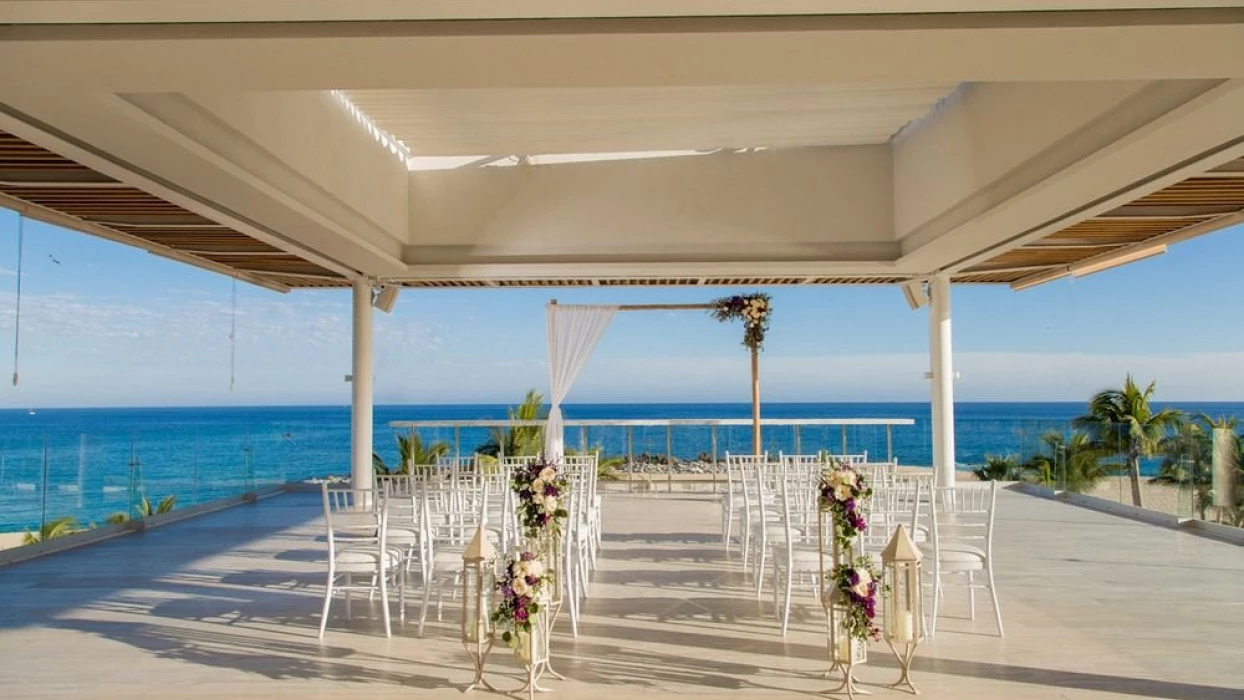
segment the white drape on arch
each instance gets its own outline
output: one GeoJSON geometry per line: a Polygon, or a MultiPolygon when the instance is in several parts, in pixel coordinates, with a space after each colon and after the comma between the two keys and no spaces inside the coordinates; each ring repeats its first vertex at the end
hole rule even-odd
{"type": "Polygon", "coordinates": [[[618,306],[580,305],[560,305],[550,302],[547,313],[548,353],[550,376],[550,406],[545,437],[545,455],[550,459],[560,459],[564,453],[564,431],[561,405],[575,379],[603,334],[617,310],[618,306]]]}

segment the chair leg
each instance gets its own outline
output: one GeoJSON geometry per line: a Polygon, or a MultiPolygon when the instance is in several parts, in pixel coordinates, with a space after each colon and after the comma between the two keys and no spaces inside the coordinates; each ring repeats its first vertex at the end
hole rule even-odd
{"type": "Polygon", "coordinates": [[[765,567],[767,555],[767,541],[762,537],[760,541],[760,546],[756,556],[756,596],[757,600],[761,599],[763,591],[763,586],[765,575],[765,567]]]}
{"type": "Polygon", "coordinates": [[[352,620],[351,607],[351,594],[352,592],[350,587],[353,585],[353,579],[352,574],[346,574],[345,586],[346,584],[345,593],[345,601],[346,619],[348,623],[352,620]]]}
{"type": "Polygon", "coordinates": [[[421,638],[423,635],[431,593],[432,581],[432,577],[429,575],[424,578],[423,586],[424,587],[421,605],[417,634],[421,638]]]}
{"type": "Polygon", "coordinates": [[[319,633],[319,638],[323,639],[325,633],[327,621],[329,616],[331,603],[333,592],[333,575],[330,573],[327,584],[324,603],[321,618],[319,633]]]}
{"type": "Polygon", "coordinates": [[[391,638],[392,634],[391,627],[390,612],[388,592],[388,582],[389,578],[387,570],[378,576],[380,594],[382,606],[382,616],[386,638],[391,638]]]}
{"type": "Polygon", "coordinates": [[[975,589],[974,572],[968,570],[967,574],[968,584],[969,619],[970,620],[975,621],[975,589]]]}
{"type": "Polygon", "coordinates": [[[932,617],[930,621],[930,628],[929,637],[931,638],[935,636],[938,618],[940,613],[940,605],[942,593],[941,584],[940,571],[935,567],[933,578],[933,596],[932,617]]]}
{"type": "Polygon", "coordinates": [[[987,565],[988,586],[994,607],[999,637],[1003,637],[1004,633],[1000,605],[996,588],[991,560],[987,565]]]}
{"type": "MultiPolygon", "coordinates": [[[[782,617],[782,636],[786,637],[787,635],[793,589],[793,571],[788,569],[785,578],[784,599],[782,617]]],[[[776,574],[775,576],[775,596],[777,587],[776,574]]]]}

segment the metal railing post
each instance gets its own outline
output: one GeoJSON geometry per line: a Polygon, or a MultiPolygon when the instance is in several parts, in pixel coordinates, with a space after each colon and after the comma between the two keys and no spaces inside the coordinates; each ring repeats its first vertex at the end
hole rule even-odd
{"type": "Polygon", "coordinates": [[[844,456],[848,454],[847,426],[844,423],[841,427],[841,439],[842,441],[841,452],[840,454],[844,456]]]}
{"type": "Polygon", "coordinates": [[[886,430],[887,454],[887,462],[893,462],[894,458],[893,453],[892,430],[892,425],[886,424],[885,428],[886,430]]]}
{"type": "Polygon", "coordinates": [[[667,480],[667,492],[672,492],[673,455],[672,454],[672,424],[667,422],[666,427],[666,432],[667,480]]]}
{"type": "Polygon", "coordinates": [[[711,448],[714,488],[714,493],[716,490],[716,484],[719,475],[718,460],[718,445],[717,424],[711,425],[711,448]]]}
{"type": "Polygon", "coordinates": [[[803,455],[801,445],[801,432],[799,424],[794,424],[794,439],[795,455],[803,455]]]}
{"type": "Polygon", "coordinates": [[[627,456],[628,454],[627,467],[629,476],[628,481],[628,490],[634,491],[634,468],[635,470],[633,443],[633,426],[627,425],[627,456]]]}

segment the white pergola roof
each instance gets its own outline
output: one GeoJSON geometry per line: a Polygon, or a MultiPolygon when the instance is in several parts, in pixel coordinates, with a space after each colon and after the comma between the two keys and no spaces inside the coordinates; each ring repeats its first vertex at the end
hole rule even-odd
{"type": "Polygon", "coordinates": [[[1244,212],[1244,13],[1235,3],[750,0],[552,2],[325,0],[315,2],[146,0],[30,2],[0,2],[0,65],[20,68],[0,71],[0,202],[43,218],[277,288],[340,286],[356,276],[421,286],[511,286],[589,284],[891,283],[943,274],[959,282],[1007,283],[1069,273],[1228,225],[1244,212]],[[448,171],[408,170],[409,157],[462,158],[448,171]],[[682,158],[610,159],[615,152],[706,154],[682,158]],[[579,153],[604,154],[594,162],[575,162],[579,153]]]}
{"type": "Polygon", "coordinates": [[[424,156],[565,154],[633,151],[700,150],[884,144],[905,125],[922,116],[953,90],[954,84],[883,86],[794,85],[790,86],[706,86],[642,88],[561,88],[474,90],[363,90],[346,92],[347,97],[383,129],[403,141],[413,154],[424,156]]]}

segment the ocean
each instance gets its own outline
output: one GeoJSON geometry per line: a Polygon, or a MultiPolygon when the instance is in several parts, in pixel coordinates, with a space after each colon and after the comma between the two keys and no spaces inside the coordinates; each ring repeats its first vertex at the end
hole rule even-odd
{"type": "MultiPolygon", "coordinates": [[[[175,494],[179,505],[198,503],[244,492],[254,487],[349,472],[350,411],[348,406],[280,407],[58,409],[0,410],[0,532],[39,527],[39,523],[69,514],[84,525],[130,509],[131,500],[144,494],[153,501],[175,494]]],[[[775,403],[762,406],[765,418],[911,418],[913,426],[895,426],[890,434],[880,426],[805,426],[798,431],[800,451],[863,452],[882,460],[892,453],[903,465],[931,464],[930,405],[914,403],[775,403]]],[[[1066,430],[1071,419],[1085,410],[1085,403],[957,403],[956,452],[959,469],[982,463],[987,454],[1012,454],[1024,459],[1041,448],[1040,435],[1051,429],[1066,430]]],[[[750,418],[749,404],[569,404],[564,409],[567,419],[605,419],[750,418]]],[[[389,421],[505,419],[506,405],[376,406],[375,448],[387,462],[397,463],[396,431],[388,426],[389,421]]],[[[629,437],[634,454],[665,455],[668,447],[677,458],[690,459],[712,452],[712,431],[703,427],[673,428],[668,445],[665,427],[635,428],[629,437]]],[[[629,446],[625,428],[593,429],[584,434],[572,427],[566,433],[567,447],[598,447],[607,455],[625,455],[629,446]]],[[[486,429],[424,430],[424,440],[445,441],[466,455],[488,438],[486,429]]],[[[717,429],[717,454],[750,452],[750,425],[717,429]]],[[[1187,403],[1170,405],[1193,414],[1244,416],[1244,403],[1187,403]]],[[[797,437],[792,427],[767,428],[763,439],[768,450],[795,453],[797,437]]]]}

